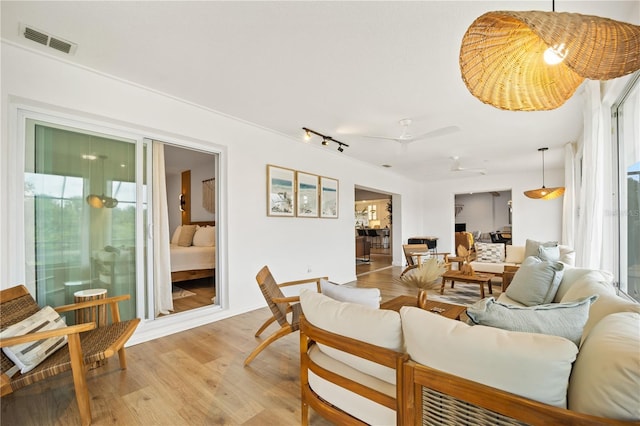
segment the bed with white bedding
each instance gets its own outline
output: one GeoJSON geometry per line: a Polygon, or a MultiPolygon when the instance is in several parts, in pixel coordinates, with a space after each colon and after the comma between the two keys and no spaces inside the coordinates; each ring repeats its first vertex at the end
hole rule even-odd
{"type": "Polygon", "coordinates": [[[170,249],[171,270],[172,282],[177,282],[214,276],[216,261],[215,232],[215,226],[185,225],[181,225],[176,229],[171,240],[170,249]]]}

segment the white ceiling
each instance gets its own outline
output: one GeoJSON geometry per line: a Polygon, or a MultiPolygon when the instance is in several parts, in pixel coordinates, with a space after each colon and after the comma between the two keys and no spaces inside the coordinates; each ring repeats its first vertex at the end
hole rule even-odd
{"type": "MultiPolygon", "coordinates": [[[[539,147],[549,146],[545,159],[547,168],[562,167],[562,145],[579,137],[583,125],[580,96],[575,96],[559,109],[546,112],[506,112],[484,104],[470,95],[460,76],[458,57],[461,37],[475,18],[490,10],[551,10],[551,1],[429,1],[329,2],[325,1],[145,2],[13,2],[1,1],[2,39],[180,98],[263,127],[303,143],[303,125],[351,145],[342,153],[376,165],[389,164],[392,171],[419,180],[470,176],[471,172],[450,173],[451,156],[459,156],[462,167],[485,167],[491,174],[541,169],[539,147]],[[414,142],[403,148],[398,142],[363,138],[359,134],[399,136],[401,118],[413,118],[412,134],[420,134],[445,126],[456,125],[462,130],[449,135],[414,142]],[[68,56],[21,37],[20,22],[79,45],[74,55],[68,56]]],[[[591,14],[634,23],[640,23],[639,1],[559,1],[555,5],[555,10],[591,14]]]]}

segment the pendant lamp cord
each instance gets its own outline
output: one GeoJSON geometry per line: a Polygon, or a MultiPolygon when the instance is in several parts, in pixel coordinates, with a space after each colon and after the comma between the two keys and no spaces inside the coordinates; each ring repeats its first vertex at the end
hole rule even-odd
{"type": "Polygon", "coordinates": [[[552,12],[555,12],[555,0],[552,0],[552,12]]]}
{"type": "Polygon", "coordinates": [[[542,150],[542,177],[543,183],[542,188],[545,188],[544,169],[545,169],[544,162],[544,150],[542,150]]]}

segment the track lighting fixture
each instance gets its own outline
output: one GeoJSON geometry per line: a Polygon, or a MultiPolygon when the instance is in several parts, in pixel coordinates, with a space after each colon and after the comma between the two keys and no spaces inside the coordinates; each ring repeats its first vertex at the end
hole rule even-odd
{"type": "Polygon", "coordinates": [[[349,145],[345,143],[338,141],[334,139],[330,136],[324,135],[320,133],[310,129],[303,127],[305,134],[304,138],[306,141],[310,140],[312,134],[318,136],[322,138],[322,142],[321,142],[323,146],[328,146],[329,142],[333,142],[337,144],[338,148],[337,147],[338,152],[343,152],[345,147],[349,147],[349,145]]]}

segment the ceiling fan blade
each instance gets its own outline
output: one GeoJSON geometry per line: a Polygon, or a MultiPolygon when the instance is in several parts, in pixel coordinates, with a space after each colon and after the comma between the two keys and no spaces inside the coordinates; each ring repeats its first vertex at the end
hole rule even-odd
{"type": "Polygon", "coordinates": [[[459,126],[452,125],[454,126],[448,126],[436,129],[426,133],[413,137],[412,140],[413,141],[422,139],[438,137],[453,133],[454,133],[460,130],[459,126]]]}
{"type": "Polygon", "coordinates": [[[392,137],[378,136],[362,135],[362,137],[376,139],[390,140],[395,141],[399,141],[399,139],[397,138],[392,137]]]}

